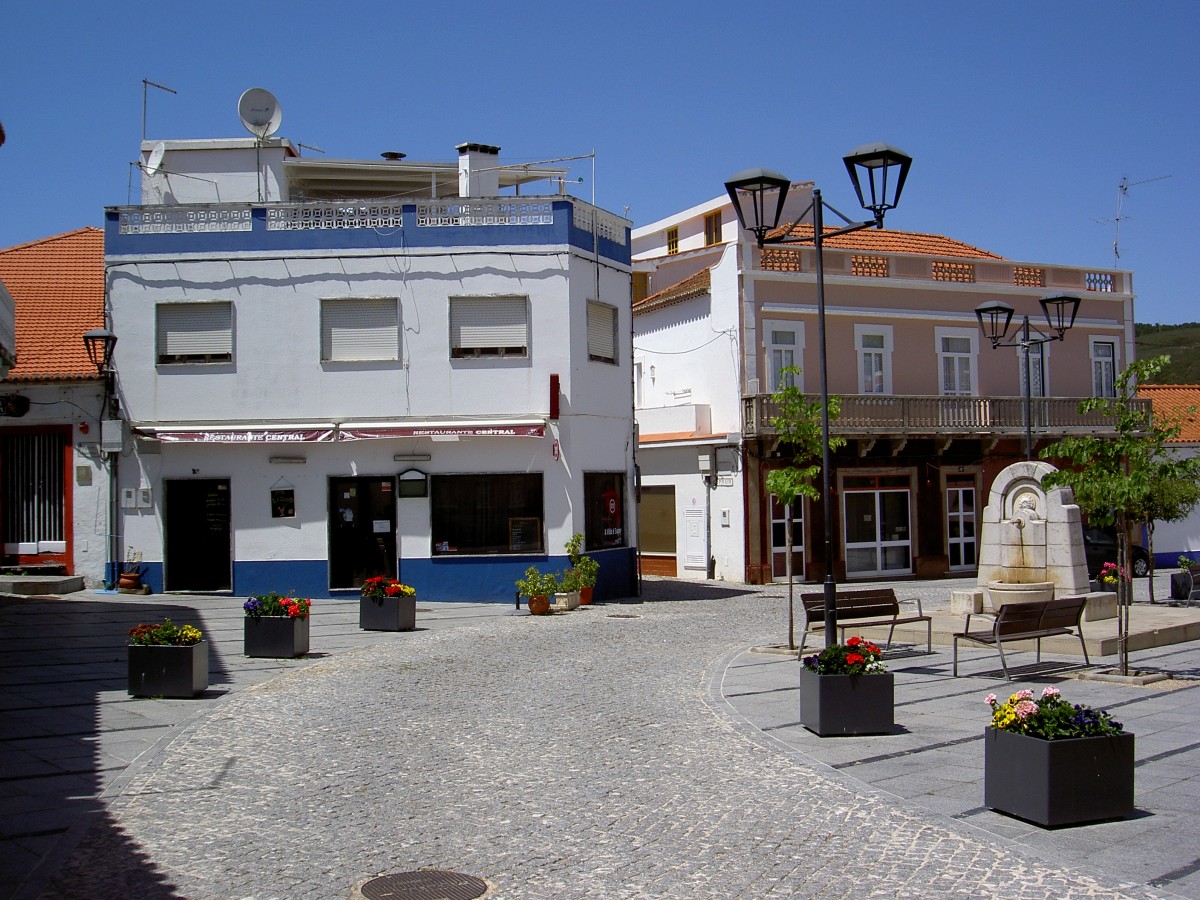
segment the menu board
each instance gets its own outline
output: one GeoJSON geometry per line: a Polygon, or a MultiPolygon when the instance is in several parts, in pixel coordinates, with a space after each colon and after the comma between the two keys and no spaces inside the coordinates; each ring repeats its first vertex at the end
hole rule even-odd
{"type": "Polygon", "coordinates": [[[541,550],[541,532],[540,519],[536,517],[512,517],[508,519],[509,541],[509,552],[537,552],[541,550]]]}

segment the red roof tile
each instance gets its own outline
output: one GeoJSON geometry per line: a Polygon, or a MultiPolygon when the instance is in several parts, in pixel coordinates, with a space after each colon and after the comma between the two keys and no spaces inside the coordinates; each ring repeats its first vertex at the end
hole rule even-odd
{"type": "Polygon", "coordinates": [[[0,277],[13,299],[15,307],[15,336],[18,361],[7,377],[8,381],[96,379],[97,373],[87,356],[82,337],[87,331],[104,326],[104,250],[102,229],[89,227],[0,250],[0,277]]]}
{"type": "MultiPolygon", "coordinates": [[[[962,242],[939,235],[870,228],[832,237],[825,238],[824,245],[830,248],[856,250],[881,253],[904,253],[944,257],[958,257],[999,260],[1003,257],[962,242]]],[[[811,238],[814,230],[810,224],[796,224],[791,232],[794,236],[811,238]]],[[[788,227],[782,227],[771,233],[772,238],[780,236],[788,231],[788,227]]],[[[826,231],[835,230],[827,226],[826,231]]]]}
{"type": "Polygon", "coordinates": [[[1137,397],[1151,400],[1152,409],[1156,416],[1163,416],[1182,426],[1177,442],[1182,443],[1200,443],[1200,396],[1200,385],[1154,385],[1144,384],[1138,386],[1137,397]]]}
{"type": "Polygon", "coordinates": [[[711,291],[711,278],[710,269],[706,268],[677,283],[648,296],[633,306],[635,314],[686,301],[695,297],[707,294],[711,291]]]}

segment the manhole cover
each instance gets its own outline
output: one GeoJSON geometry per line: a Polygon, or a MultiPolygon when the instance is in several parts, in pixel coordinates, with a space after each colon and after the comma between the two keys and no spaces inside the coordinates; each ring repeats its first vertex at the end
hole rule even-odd
{"type": "Polygon", "coordinates": [[[363,884],[360,891],[365,900],[473,900],[484,895],[488,888],[486,882],[479,878],[461,873],[441,870],[420,870],[379,876],[363,884]]]}
{"type": "Polygon", "coordinates": [[[612,613],[614,614],[608,614],[608,618],[627,619],[634,619],[642,617],[638,614],[612,613]]]}

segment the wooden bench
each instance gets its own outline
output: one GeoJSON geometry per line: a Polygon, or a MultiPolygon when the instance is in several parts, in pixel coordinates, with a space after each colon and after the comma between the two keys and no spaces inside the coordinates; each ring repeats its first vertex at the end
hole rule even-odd
{"type": "Polygon", "coordinates": [[[963,632],[953,634],[953,675],[957,677],[957,662],[958,644],[961,640],[997,648],[1006,680],[1011,680],[1004,653],[1004,643],[1035,639],[1037,643],[1037,661],[1041,662],[1041,638],[1062,635],[1076,635],[1079,639],[1085,663],[1090,665],[1081,626],[1081,621],[1086,602],[1086,597],[1064,597],[1047,600],[1004,604],[996,615],[988,631],[970,631],[971,615],[967,615],[963,632]]]}
{"type": "MultiPolygon", "coordinates": [[[[890,626],[886,647],[890,647],[896,625],[924,622],[927,629],[927,653],[931,652],[932,618],[923,613],[920,598],[898,600],[892,588],[852,591],[837,591],[835,595],[836,624],[844,644],[846,628],[855,627],[890,626]],[[916,603],[916,614],[901,614],[900,603],[916,603]]],[[[805,619],[800,649],[802,653],[807,636],[810,631],[824,629],[824,593],[802,593],[801,598],[805,619]]]]}

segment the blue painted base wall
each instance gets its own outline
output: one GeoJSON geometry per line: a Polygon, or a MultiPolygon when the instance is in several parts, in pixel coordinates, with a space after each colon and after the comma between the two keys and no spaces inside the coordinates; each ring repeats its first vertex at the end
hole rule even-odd
{"type": "MultiPolygon", "coordinates": [[[[514,602],[515,583],[532,564],[544,572],[560,573],[568,567],[567,556],[537,557],[492,557],[405,559],[400,562],[399,580],[416,587],[419,602],[455,601],[460,602],[514,602]]],[[[233,594],[244,597],[272,592],[312,598],[345,598],[358,596],[355,590],[330,591],[328,584],[328,563],[324,560],[289,560],[285,561],[235,561],[233,567],[233,594]]],[[[593,601],[615,600],[631,596],[635,591],[636,551],[632,548],[619,548],[614,550],[589,552],[601,564],[593,601]]],[[[156,594],[163,590],[163,563],[143,563],[143,581],[156,594]]]]}

